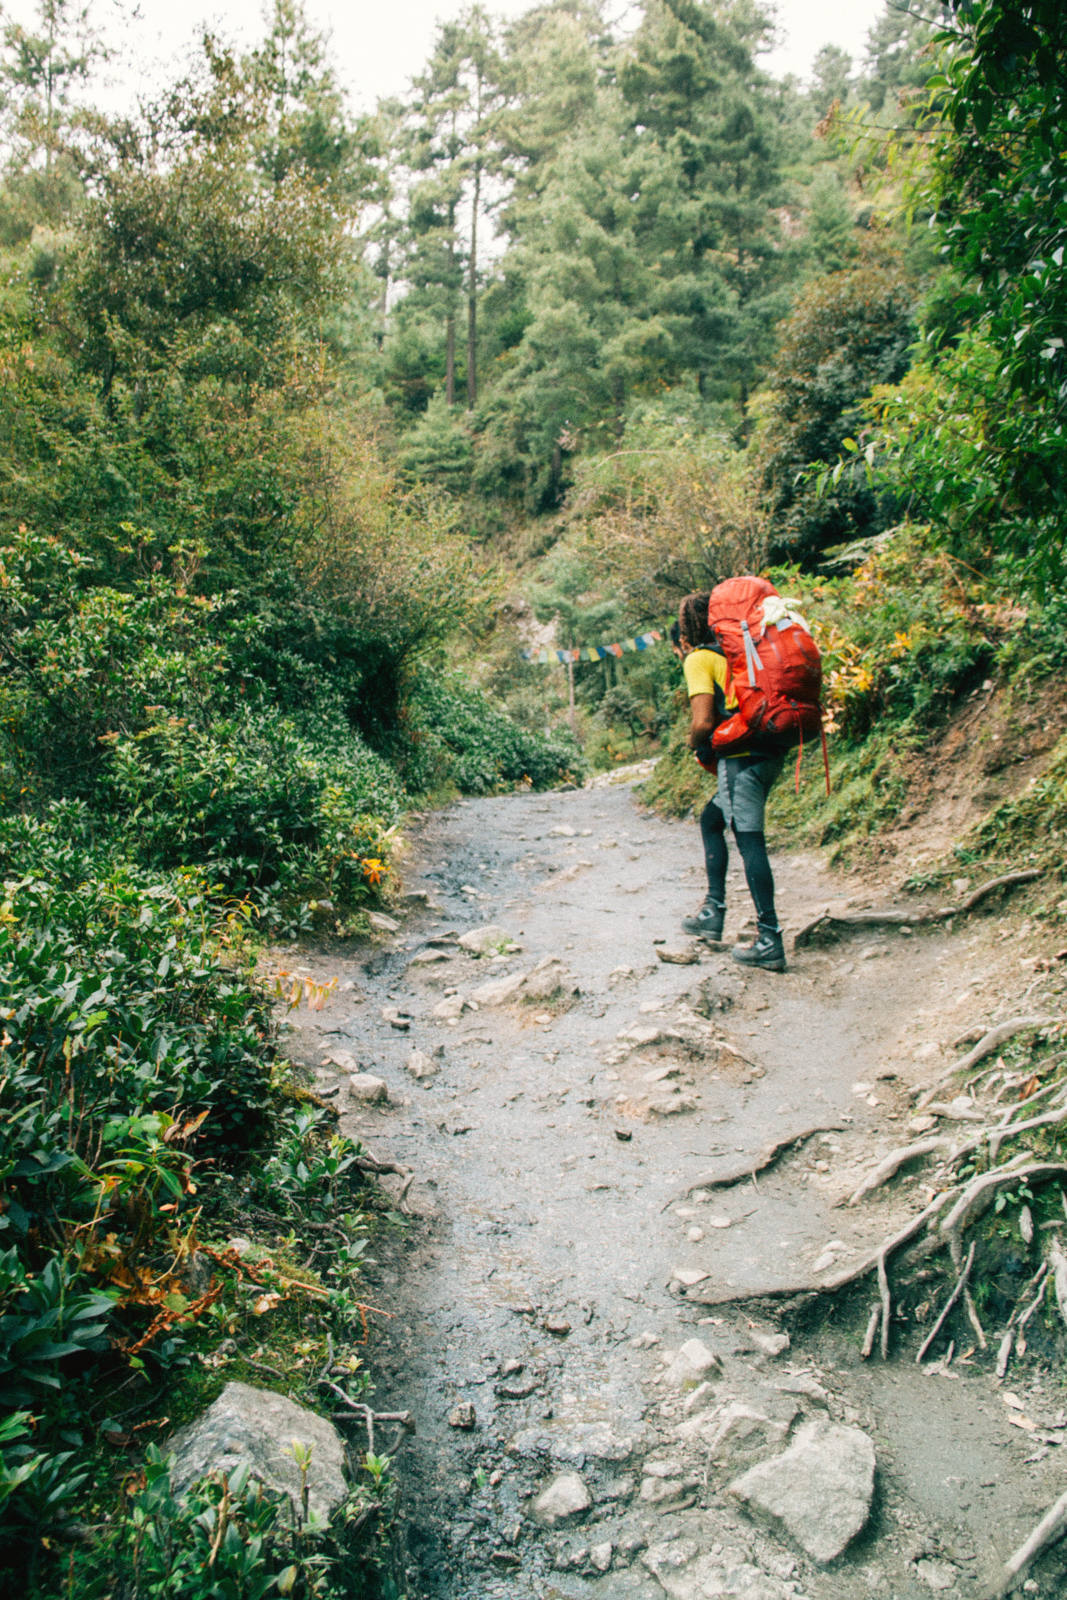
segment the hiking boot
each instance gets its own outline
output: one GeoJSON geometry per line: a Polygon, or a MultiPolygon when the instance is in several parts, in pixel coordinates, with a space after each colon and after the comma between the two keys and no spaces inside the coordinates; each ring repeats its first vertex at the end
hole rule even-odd
{"type": "Polygon", "coordinates": [[[740,964],[772,971],[783,972],[786,968],[783,939],[780,928],[771,928],[759,925],[757,931],[757,939],[750,945],[737,944],[731,951],[732,958],[740,964]]]}
{"type": "Polygon", "coordinates": [[[685,933],[703,938],[712,942],[721,942],[726,912],[725,903],[716,902],[709,894],[696,914],[683,918],[681,926],[685,933]]]}

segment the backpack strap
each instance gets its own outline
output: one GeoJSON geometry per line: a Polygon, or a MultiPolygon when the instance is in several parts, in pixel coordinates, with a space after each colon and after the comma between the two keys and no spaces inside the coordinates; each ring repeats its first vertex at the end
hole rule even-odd
{"type": "Polygon", "coordinates": [[[752,638],[747,621],[743,620],[741,624],[749,686],[756,687],[756,675],[761,669],[761,663],[752,638]]]}

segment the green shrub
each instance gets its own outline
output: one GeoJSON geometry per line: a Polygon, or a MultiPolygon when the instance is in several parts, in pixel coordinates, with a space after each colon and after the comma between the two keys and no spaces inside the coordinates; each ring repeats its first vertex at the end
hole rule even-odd
{"type": "Polygon", "coordinates": [[[520,727],[485,692],[468,684],[459,672],[425,673],[420,677],[409,703],[407,732],[415,751],[406,764],[406,778],[411,789],[429,790],[449,783],[467,794],[488,794],[526,780],[535,788],[543,788],[562,781],[577,781],[585,774],[585,760],[569,729],[557,728],[546,734],[520,727]]]}
{"type": "Polygon", "coordinates": [[[387,854],[384,836],[398,819],[403,793],[395,771],[335,715],[312,716],[302,722],[274,711],[239,710],[236,714],[194,721],[158,714],[139,735],[112,738],[112,755],[101,785],[123,817],[130,849],[152,866],[169,867],[197,864],[234,894],[261,889],[325,896],[349,907],[371,897],[364,862],[387,854]]]}

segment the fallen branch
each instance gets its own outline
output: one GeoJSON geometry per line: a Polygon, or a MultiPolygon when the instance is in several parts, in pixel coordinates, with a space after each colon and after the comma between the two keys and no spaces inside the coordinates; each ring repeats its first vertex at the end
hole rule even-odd
{"type": "Polygon", "coordinates": [[[391,1161],[380,1161],[364,1152],[355,1162],[356,1167],[361,1171],[375,1175],[386,1174],[394,1174],[403,1178],[407,1176],[411,1169],[404,1165],[391,1161]]]}
{"type": "Polygon", "coordinates": [[[1000,1576],[986,1592],[987,1600],[999,1600],[1013,1591],[1025,1578],[1027,1572],[1035,1560],[1062,1536],[1067,1526],[1067,1492],[1052,1505],[1021,1546],[1009,1557],[1000,1576]]]}
{"type": "Polygon", "coordinates": [[[916,1357],[916,1364],[920,1364],[931,1346],[967,1285],[975,1254],[976,1242],[972,1240],[966,1262],[958,1277],[950,1296],[930,1333],[923,1342],[916,1357]]]}
{"type": "Polygon", "coordinates": [[[1064,1020],[1058,1017],[1021,1016],[1001,1023],[986,1032],[970,1052],[955,1063],[952,1069],[927,1090],[911,1091],[919,1094],[917,1109],[922,1109],[933,1101],[942,1088],[953,1081],[959,1075],[970,1071],[1002,1044],[1017,1034],[1028,1029],[1049,1026],[1064,1020]]]}
{"type": "Polygon", "coordinates": [[[954,1154],[953,1144],[947,1137],[936,1136],[894,1149],[866,1176],[847,1201],[848,1206],[854,1206],[863,1198],[885,1184],[908,1162],[944,1149],[954,1154]]]}
{"type": "Polygon", "coordinates": [[[773,1163],[781,1152],[791,1146],[798,1147],[816,1133],[841,1130],[842,1123],[817,1125],[783,1137],[765,1145],[757,1155],[747,1157],[724,1172],[707,1172],[690,1181],[682,1195],[671,1196],[661,1209],[665,1210],[680,1198],[685,1198],[697,1188],[729,1187],[748,1178],[755,1179],[755,1175],[773,1163]]]}

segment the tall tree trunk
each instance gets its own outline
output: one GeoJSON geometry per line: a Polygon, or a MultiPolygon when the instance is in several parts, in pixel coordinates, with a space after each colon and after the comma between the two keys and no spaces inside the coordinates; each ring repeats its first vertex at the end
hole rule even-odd
{"type": "Polygon", "coordinates": [[[479,159],[475,164],[472,209],[468,288],[467,363],[467,389],[468,409],[473,409],[477,399],[477,232],[480,198],[481,164],[479,159]]]}
{"type": "Polygon", "coordinates": [[[455,317],[453,313],[449,312],[446,323],[446,404],[451,409],[455,403],[455,317]]]}

